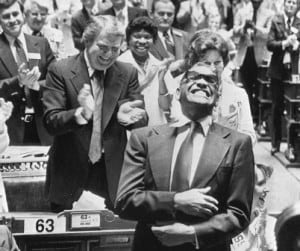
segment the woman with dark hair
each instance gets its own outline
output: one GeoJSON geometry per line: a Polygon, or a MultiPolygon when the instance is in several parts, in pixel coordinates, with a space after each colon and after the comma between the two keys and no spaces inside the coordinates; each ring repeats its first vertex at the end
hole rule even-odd
{"type": "MultiPolygon", "coordinates": [[[[142,16],[144,17],[137,17],[129,23],[126,29],[126,34],[127,44],[129,49],[119,56],[118,60],[124,62],[131,63],[137,70],[141,93],[144,94],[145,108],[149,117],[149,121],[148,125],[154,125],[166,123],[166,119],[163,111],[158,104],[159,94],[160,90],[159,89],[158,72],[165,68],[169,61],[168,59],[164,61],[160,61],[153,56],[149,51],[149,50],[153,43],[157,38],[157,28],[150,18],[142,16]]],[[[165,77],[171,79],[170,74],[165,77]]],[[[161,97],[165,98],[169,97],[161,97]]]]}
{"type": "MultiPolygon", "coordinates": [[[[233,82],[231,78],[224,74],[224,69],[229,61],[228,50],[228,45],[221,35],[208,29],[203,29],[195,33],[191,39],[188,51],[186,55],[184,68],[189,69],[194,65],[200,63],[209,65],[217,74],[219,82],[219,100],[213,114],[213,119],[217,122],[223,125],[247,134],[251,137],[253,145],[256,141],[256,135],[254,129],[248,96],[244,89],[237,87],[233,82]]],[[[181,112],[177,101],[173,100],[171,110],[172,117],[178,117],[181,112]]],[[[179,85],[180,79],[180,75],[178,81],[174,81],[179,85]]],[[[166,78],[163,82],[167,83],[166,78]]]]}

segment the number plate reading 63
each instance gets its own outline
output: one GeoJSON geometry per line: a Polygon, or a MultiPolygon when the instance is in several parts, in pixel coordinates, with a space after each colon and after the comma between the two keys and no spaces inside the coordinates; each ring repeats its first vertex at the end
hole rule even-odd
{"type": "Polygon", "coordinates": [[[38,218],[27,218],[25,219],[24,228],[24,233],[30,234],[34,233],[35,234],[42,234],[62,232],[65,231],[65,224],[59,224],[57,217],[42,217],[38,218]]]}

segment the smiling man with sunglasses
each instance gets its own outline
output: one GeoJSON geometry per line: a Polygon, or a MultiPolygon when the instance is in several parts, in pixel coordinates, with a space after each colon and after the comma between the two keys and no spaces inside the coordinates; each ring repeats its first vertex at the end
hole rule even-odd
{"type": "Polygon", "coordinates": [[[230,239],[248,226],[250,219],[252,198],[254,186],[254,161],[250,137],[212,122],[212,112],[218,100],[218,74],[205,64],[196,64],[186,71],[176,92],[176,97],[179,101],[184,116],[177,122],[173,124],[151,127],[147,127],[133,131],[127,146],[117,195],[116,208],[121,217],[138,221],[136,229],[133,250],[188,251],[197,250],[210,251],[229,250],[230,239]]]}

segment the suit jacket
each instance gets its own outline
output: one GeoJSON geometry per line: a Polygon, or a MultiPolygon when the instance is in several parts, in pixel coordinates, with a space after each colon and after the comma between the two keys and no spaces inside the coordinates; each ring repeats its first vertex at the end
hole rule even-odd
{"type": "Polygon", "coordinates": [[[71,22],[71,28],[73,40],[75,48],[79,50],[80,51],[84,50],[85,47],[83,42],[81,40],[84,30],[87,26],[92,20],[92,18],[91,16],[84,7],[80,10],[79,10],[72,15],[71,22]]]}
{"type": "MultiPolygon", "coordinates": [[[[45,126],[50,134],[54,135],[54,142],[49,152],[49,157],[46,180],[46,194],[49,200],[52,202],[69,207],[80,195],[87,178],[89,162],[88,155],[92,130],[92,120],[86,125],[78,125],[75,118],[75,112],[79,105],[77,98],[79,92],[85,83],[90,83],[87,67],[84,58],[84,53],[79,54],[60,61],[50,67],[46,81],[46,85],[43,97],[43,101],[45,109],[44,116],[44,120],[45,126]]],[[[127,140],[126,132],[126,128],[120,125],[117,120],[117,112],[120,105],[124,102],[130,100],[143,99],[138,90],[139,84],[137,78],[137,71],[130,64],[115,62],[106,72],[104,83],[104,95],[102,109],[102,142],[105,153],[105,160],[109,193],[111,201],[114,201],[122,165],[124,152],[127,140]]],[[[147,125],[145,121],[139,125],[147,125]]]]}
{"type": "Polygon", "coordinates": [[[197,237],[202,246],[200,250],[209,251],[214,250],[229,250],[230,237],[246,228],[249,223],[254,183],[254,161],[250,137],[214,123],[210,127],[204,143],[203,149],[191,188],[211,187],[209,194],[217,199],[219,211],[210,218],[189,216],[175,210],[173,201],[175,192],[169,190],[172,156],[176,135],[176,128],[167,125],[143,128],[132,132],[125,154],[123,167],[120,179],[116,203],[117,210],[122,217],[139,221],[136,231],[136,237],[134,243],[134,250],[176,250],[180,251],[195,250],[192,244],[179,246],[168,249],[160,244],[152,233],[149,226],[157,221],[182,222],[195,227],[197,237]]]}
{"type": "MultiPolygon", "coordinates": [[[[285,78],[287,73],[284,67],[283,60],[285,52],[282,48],[282,41],[286,39],[288,35],[288,31],[286,27],[283,14],[277,14],[272,21],[271,29],[270,30],[267,43],[267,47],[272,53],[270,65],[268,71],[269,76],[272,78],[281,80],[285,78]]],[[[295,51],[291,50],[290,49],[291,55],[292,72],[298,74],[298,69],[299,49],[295,51]]],[[[297,38],[300,42],[300,20],[296,15],[291,26],[297,29],[297,38]]]]}
{"type": "Polygon", "coordinates": [[[243,9],[239,9],[235,17],[234,22],[234,35],[235,33],[234,39],[237,44],[237,53],[235,58],[236,64],[239,68],[243,64],[246,54],[247,49],[250,44],[253,45],[256,62],[258,66],[262,64],[264,60],[265,61],[269,61],[271,54],[267,49],[266,46],[268,34],[271,26],[271,22],[274,15],[273,11],[269,9],[266,9],[262,4],[257,11],[256,27],[259,27],[253,36],[252,40],[248,33],[245,33],[244,26],[246,21],[246,17],[243,9]]]}
{"type": "MultiPolygon", "coordinates": [[[[175,28],[172,28],[172,33],[175,49],[175,58],[176,60],[184,58],[187,51],[188,40],[188,36],[186,32],[175,28]]],[[[164,46],[164,42],[158,37],[156,41],[155,40],[152,46],[151,45],[150,51],[157,59],[162,60],[166,58],[170,57],[168,52],[164,46]]]]}
{"type": "MultiPolygon", "coordinates": [[[[127,7],[128,11],[128,22],[132,21],[135,18],[141,16],[148,16],[147,10],[145,9],[134,7],[129,7],[131,6],[127,7]]],[[[111,7],[103,12],[103,15],[107,15],[116,16],[116,14],[113,7],[111,7]]]]}
{"type": "MultiPolygon", "coordinates": [[[[0,97],[3,97],[4,99],[13,102],[14,108],[11,116],[7,123],[10,140],[12,145],[19,145],[23,143],[24,131],[25,126],[22,120],[25,111],[26,101],[24,90],[24,88],[20,87],[17,77],[18,73],[18,68],[5,35],[3,32],[0,36],[0,97]]],[[[47,145],[51,144],[51,138],[43,126],[42,119],[43,110],[41,96],[45,79],[48,67],[55,59],[48,42],[45,38],[36,37],[24,34],[26,42],[28,53],[40,54],[40,59],[29,59],[29,67],[31,68],[36,65],[38,65],[41,74],[40,79],[41,89],[38,91],[30,90],[31,99],[35,110],[36,118],[36,124],[38,132],[42,145],[47,145]]]]}

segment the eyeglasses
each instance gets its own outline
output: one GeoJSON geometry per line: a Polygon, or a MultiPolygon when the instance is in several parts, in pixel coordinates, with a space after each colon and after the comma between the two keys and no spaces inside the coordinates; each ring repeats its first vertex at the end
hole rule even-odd
{"type": "Polygon", "coordinates": [[[48,13],[42,12],[31,12],[30,14],[31,16],[37,18],[35,17],[41,16],[39,17],[43,18],[47,17],[48,13]]]}

